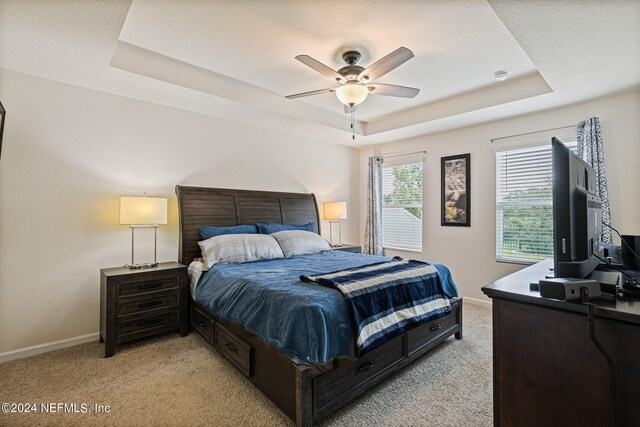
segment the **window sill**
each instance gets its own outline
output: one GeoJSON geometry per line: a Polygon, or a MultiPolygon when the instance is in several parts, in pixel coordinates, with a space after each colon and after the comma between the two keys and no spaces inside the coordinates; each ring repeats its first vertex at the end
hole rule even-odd
{"type": "Polygon", "coordinates": [[[408,249],[393,247],[383,247],[383,250],[389,250],[402,252],[419,253],[421,254],[423,251],[424,250],[408,249]]]}
{"type": "Polygon", "coordinates": [[[533,261],[521,260],[498,259],[497,259],[496,258],[496,262],[509,264],[528,265],[532,265],[544,260],[533,261]]]}

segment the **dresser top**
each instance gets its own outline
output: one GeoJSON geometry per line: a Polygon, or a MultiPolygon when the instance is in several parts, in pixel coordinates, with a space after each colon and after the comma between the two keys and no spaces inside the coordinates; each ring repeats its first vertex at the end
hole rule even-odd
{"type": "MultiPolygon", "coordinates": [[[[540,292],[530,290],[530,283],[535,283],[549,275],[553,275],[553,260],[544,260],[504,277],[482,287],[482,291],[489,297],[522,302],[564,310],[583,313],[587,313],[587,306],[579,302],[555,300],[541,297],[540,292]]],[[[594,314],[601,316],[640,324],[640,299],[628,299],[622,300],[618,298],[614,301],[608,301],[600,299],[589,300],[595,307],[594,314]]]]}
{"type": "Polygon", "coordinates": [[[161,263],[154,267],[135,269],[131,269],[127,267],[121,267],[105,268],[100,270],[101,274],[107,277],[113,276],[128,275],[132,275],[156,272],[161,271],[171,270],[185,268],[187,267],[177,262],[165,262],[161,263]]]}

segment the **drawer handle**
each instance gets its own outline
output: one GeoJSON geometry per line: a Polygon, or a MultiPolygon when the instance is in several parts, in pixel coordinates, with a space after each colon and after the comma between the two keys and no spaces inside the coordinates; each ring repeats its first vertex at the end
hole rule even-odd
{"type": "Polygon", "coordinates": [[[144,321],[138,322],[138,326],[143,326],[155,324],[162,322],[162,320],[161,318],[157,318],[157,319],[146,320],[144,321]]]}
{"type": "Polygon", "coordinates": [[[148,283],[150,284],[145,284],[138,287],[141,289],[151,289],[159,287],[163,284],[160,283],[148,283]]]}
{"type": "Polygon", "coordinates": [[[368,363],[359,367],[358,370],[358,372],[365,372],[369,370],[374,367],[375,363],[375,361],[372,361],[368,363]]]}
{"type": "Polygon", "coordinates": [[[439,324],[436,325],[431,327],[430,330],[431,331],[436,331],[440,329],[441,329],[441,325],[439,324]]]}
{"type": "Polygon", "coordinates": [[[205,322],[202,320],[197,320],[197,324],[200,326],[204,327],[206,326],[206,322],[205,322]]]}
{"type": "Polygon", "coordinates": [[[137,307],[140,308],[147,308],[163,304],[161,300],[157,300],[159,301],[155,301],[144,303],[138,304],[137,307]]]}
{"type": "Polygon", "coordinates": [[[236,347],[230,342],[226,342],[225,345],[228,350],[232,352],[236,352],[238,351],[236,347]]]}

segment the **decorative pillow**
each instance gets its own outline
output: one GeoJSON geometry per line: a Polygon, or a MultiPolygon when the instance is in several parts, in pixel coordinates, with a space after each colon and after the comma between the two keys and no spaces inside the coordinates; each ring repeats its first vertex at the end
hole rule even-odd
{"type": "Polygon", "coordinates": [[[257,234],[258,232],[256,225],[239,225],[235,226],[224,226],[220,227],[212,226],[204,226],[200,227],[200,236],[202,240],[205,240],[217,236],[231,234],[257,234]]]}
{"type": "Polygon", "coordinates": [[[287,230],[276,232],[270,235],[275,238],[282,249],[285,257],[289,257],[295,255],[319,253],[320,252],[333,250],[329,242],[318,234],[312,232],[299,230],[287,230]]]}
{"type": "Polygon", "coordinates": [[[310,222],[306,224],[270,224],[260,223],[256,224],[260,233],[263,234],[270,234],[281,231],[292,230],[301,230],[310,232],[314,231],[314,222],[310,222]]]}
{"type": "Polygon", "coordinates": [[[251,234],[228,234],[226,235],[216,236],[198,243],[201,249],[205,264],[209,268],[218,263],[240,263],[264,259],[282,258],[284,255],[277,241],[271,235],[251,234]]]}

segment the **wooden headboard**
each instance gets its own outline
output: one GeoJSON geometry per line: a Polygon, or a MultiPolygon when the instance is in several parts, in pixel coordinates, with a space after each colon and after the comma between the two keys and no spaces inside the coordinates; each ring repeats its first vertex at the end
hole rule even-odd
{"type": "Polygon", "coordinates": [[[201,256],[200,248],[197,243],[200,239],[199,228],[203,226],[228,226],[261,223],[294,224],[314,223],[314,232],[320,233],[319,216],[316,199],[313,193],[292,193],[183,186],[178,185],[175,190],[178,197],[180,229],[179,261],[187,266],[197,257],[201,256]]]}

